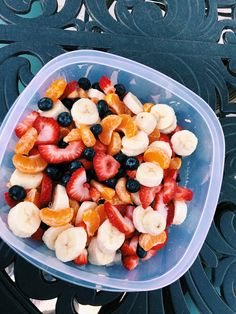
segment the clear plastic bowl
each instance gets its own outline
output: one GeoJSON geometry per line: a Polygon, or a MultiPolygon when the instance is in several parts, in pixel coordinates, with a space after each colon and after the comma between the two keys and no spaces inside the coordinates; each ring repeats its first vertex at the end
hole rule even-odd
{"type": "Polygon", "coordinates": [[[113,82],[121,82],[143,102],[166,103],[173,107],[177,115],[178,123],[186,129],[193,131],[200,140],[197,149],[190,157],[184,158],[181,173],[181,185],[191,188],[194,192],[194,197],[188,207],[188,217],[182,225],[170,227],[168,244],[155,257],[144,263],[140,262],[139,266],[134,270],[130,272],[126,270],[119,264],[104,267],[91,265],[80,267],[76,266],[72,263],[63,263],[56,259],[54,252],[46,248],[43,243],[28,239],[23,239],[15,237],[8,228],[7,221],[8,206],[4,203],[4,198],[0,197],[0,237],[21,255],[32,263],[55,276],[67,281],[87,287],[111,291],[145,291],[161,288],[168,285],[176,280],[186,272],[195,260],[204,242],[212,221],[219,196],[223,172],[225,147],[223,132],[216,116],[210,108],[202,99],[180,84],[164,75],[150,68],[130,60],[110,54],[89,50],[82,50],[64,54],[56,58],[43,67],[19,97],[6,117],[1,127],[0,142],[1,149],[0,153],[1,173],[0,191],[2,195],[7,190],[6,185],[14,169],[11,160],[17,139],[14,130],[18,122],[30,111],[36,109],[37,100],[41,98],[51,81],[59,77],[64,77],[68,81],[86,76],[93,82],[97,81],[103,74],[111,77],[113,82]]]}

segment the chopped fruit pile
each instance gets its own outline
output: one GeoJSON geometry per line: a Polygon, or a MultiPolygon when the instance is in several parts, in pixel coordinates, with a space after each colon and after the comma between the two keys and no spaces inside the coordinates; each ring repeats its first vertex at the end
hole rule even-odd
{"type": "Polygon", "coordinates": [[[89,263],[96,265],[106,265],[112,263],[119,251],[123,265],[129,271],[138,266],[139,262],[148,260],[164,247],[168,241],[168,230],[170,226],[182,224],[187,215],[187,202],[192,200],[193,192],[185,187],[179,185],[179,170],[182,164],[182,157],[188,156],[194,152],[198,142],[197,138],[191,131],[182,129],[177,123],[175,112],[168,104],[141,103],[139,99],[121,84],[114,85],[108,77],[102,76],[99,82],[91,83],[88,78],[83,77],[76,81],[67,82],[62,78],[53,81],[46,91],[38,101],[38,111],[32,111],[16,126],[15,133],[19,139],[15,146],[15,153],[12,159],[15,169],[8,184],[9,190],[4,193],[5,200],[9,207],[8,224],[12,232],[17,236],[44,242],[49,249],[54,250],[57,258],[63,262],[73,261],[77,266],[89,263]]]}

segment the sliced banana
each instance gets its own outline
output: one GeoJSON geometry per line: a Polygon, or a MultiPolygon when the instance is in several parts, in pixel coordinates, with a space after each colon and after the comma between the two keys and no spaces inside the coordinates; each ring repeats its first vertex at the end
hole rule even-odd
{"type": "Polygon", "coordinates": [[[139,182],[141,184],[145,186],[150,187],[158,186],[161,182],[163,178],[163,169],[157,164],[156,164],[149,162],[143,162],[137,169],[136,178],[139,182]]]}
{"type": "Polygon", "coordinates": [[[86,201],[82,202],[77,212],[76,218],[75,221],[75,225],[76,225],[82,221],[82,217],[84,212],[89,209],[94,209],[97,205],[97,203],[95,202],[89,201],[86,201]]]}
{"type": "Polygon", "coordinates": [[[41,183],[43,176],[43,174],[42,173],[32,174],[27,174],[20,171],[16,169],[12,174],[10,178],[10,184],[11,186],[15,185],[19,185],[26,189],[30,189],[37,188],[41,183]]]}
{"type": "Polygon", "coordinates": [[[146,213],[143,218],[143,226],[146,232],[152,235],[157,235],[161,233],[165,230],[166,226],[166,218],[159,212],[153,210],[151,211],[146,213]]]}
{"type": "Polygon", "coordinates": [[[104,100],[105,98],[105,94],[100,91],[96,89],[90,88],[87,93],[89,98],[97,98],[99,100],[104,100]]]}
{"type": "Polygon", "coordinates": [[[162,149],[169,157],[170,159],[172,155],[172,150],[169,144],[169,143],[162,141],[156,141],[152,142],[149,146],[149,147],[153,147],[162,149]]]}
{"type": "Polygon", "coordinates": [[[139,206],[140,205],[141,205],[140,197],[139,196],[139,192],[135,192],[137,193],[130,193],[131,197],[131,199],[135,205],[139,206]]]}
{"type": "Polygon", "coordinates": [[[116,252],[122,245],[125,240],[125,234],[120,232],[120,231],[111,224],[107,218],[98,229],[97,238],[97,243],[99,248],[103,253],[110,254],[116,252]]]}
{"type": "Polygon", "coordinates": [[[75,227],[74,228],[70,228],[60,233],[55,242],[55,251],[57,258],[63,262],[68,262],[73,260],[81,254],[81,253],[84,249],[86,245],[87,239],[87,234],[83,227],[75,227]]]}
{"type": "Polygon", "coordinates": [[[43,111],[39,110],[40,115],[44,117],[48,117],[52,118],[57,119],[58,115],[63,112],[69,112],[69,111],[63,104],[60,100],[57,100],[57,101],[53,103],[53,105],[52,109],[51,109],[47,111],[43,111]]]}
{"type": "Polygon", "coordinates": [[[157,123],[157,121],[155,117],[152,113],[146,112],[142,112],[136,115],[138,116],[135,117],[135,121],[139,129],[143,131],[148,134],[148,135],[152,133],[156,127],[157,123]]]}
{"type": "Polygon", "coordinates": [[[182,130],[177,132],[171,137],[171,142],[175,153],[181,156],[188,156],[192,154],[195,150],[197,146],[198,142],[198,140],[194,133],[193,133],[190,131],[186,130],[182,130]]]}
{"type": "Polygon", "coordinates": [[[63,226],[57,227],[51,227],[46,230],[43,235],[42,239],[45,244],[49,249],[54,250],[55,250],[55,243],[58,236],[64,231],[68,229],[74,227],[70,224],[68,224],[63,226]]]}
{"type": "Polygon", "coordinates": [[[20,202],[9,211],[8,216],[8,223],[9,227],[14,234],[19,237],[25,238],[30,237],[37,231],[40,225],[41,221],[39,214],[39,209],[34,203],[30,202],[20,202]]]}
{"type": "Polygon", "coordinates": [[[146,213],[153,211],[153,210],[150,206],[145,209],[141,206],[138,206],[134,209],[133,214],[133,223],[135,227],[138,231],[142,233],[146,233],[146,231],[143,224],[143,219],[146,213]]]}
{"type": "Polygon", "coordinates": [[[129,149],[122,147],[124,148],[121,148],[122,153],[126,155],[127,156],[131,157],[132,156],[137,156],[141,154],[145,151],[142,147],[142,149],[129,149]]]}
{"type": "Polygon", "coordinates": [[[57,184],[54,190],[53,200],[52,207],[52,208],[57,210],[70,207],[69,204],[69,200],[65,187],[59,184],[57,184]]]}
{"type": "Polygon", "coordinates": [[[81,126],[79,125],[81,124],[90,125],[95,124],[99,120],[99,116],[97,107],[91,100],[86,98],[82,98],[75,102],[72,107],[71,112],[72,117],[77,127],[81,126]]]}
{"type": "Polygon", "coordinates": [[[136,115],[142,112],[143,110],[143,106],[139,99],[133,94],[130,92],[129,91],[123,99],[124,104],[136,115]]]}
{"type": "Polygon", "coordinates": [[[93,237],[91,241],[90,242],[88,249],[88,261],[92,264],[96,265],[100,265],[100,266],[109,264],[113,262],[116,254],[116,252],[111,253],[107,254],[101,251],[99,248],[97,240],[97,237],[93,237]]]}
{"type": "Polygon", "coordinates": [[[125,136],[122,139],[122,147],[128,150],[140,151],[144,152],[147,148],[149,143],[148,135],[143,131],[138,131],[136,135],[132,137],[129,138],[125,136]]]}
{"type": "Polygon", "coordinates": [[[164,134],[169,134],[174,131],[177,125],[177,119],[175,115],[173,123],[168,127],[164,129],[163,129],[160,131],[164,134]]]}
{"type": "Polygon", "coordinates": [[[174,201],[174,213],[173,224],[178,225],[183,223],[187,216],[187,204],[183,201],[176,201],[178,200],[174,201]]]}
{"type": "Polygon", "coordinates": [[[162,130],[167,128],[171,126],[174,121],[175,117],[175,113],[172,107],[169,106],[165,104],[156,104],[158,105],[154,105],[151,109],[151,113],[156,117],[157,121],[157,127],[162,133],[162,130]]]}

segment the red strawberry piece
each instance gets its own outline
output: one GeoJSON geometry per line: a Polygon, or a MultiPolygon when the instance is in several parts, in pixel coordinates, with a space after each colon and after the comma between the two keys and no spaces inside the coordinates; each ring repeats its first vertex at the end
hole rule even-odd
{"type": "Polygon", "coordinates": [[[139,260],[138,256],[134,255],[132,256],[124,256],[122,259],[123,266],[128,270],[133,270],[134,268],[138,266],[139,260]]]}
{"type": "Polygon", "coordinates": [[[138,236],[134,236],[129,240],[125,240],[125,241],[120,250],[121,250],[121,254],[124,256],[131,255],[136,255],[136,253],[138,242],[138,236]]]}
{"type": "Polygon", "coordinates": [[[132,222],[133,220],[133,212],[135,208],[135,206],[129,205],[126,206],[126,211],[125,216],[128,217],[132,222]]]}
{"type": "Polygon", "coordinates": [[[112,84],[111,80],[107,77],[106,76],[102,76],[99,81],[99,85],[101,89],[102,89],[105,94],[111,93],[115,93],[115,89],[113,85],[112,84]]]}
{"type": "Polygon", "coordinates": [[[96,142],[94,146],[93,147],[96,152],[101,152],[106,153],[107,151],[107,146],[103,144],[98,140],[96,140],[96,142]]]}
{"type": "Polygon", "coordinates": [[[173,222],[175,210],[173,202],[170,202],[167,206],[167,216],[166,227],[170,226],[173,222]]]}
{"type": "Polygon", "coordinates": [[[163,231],[165,232],[166,236],[165,240],[156,244],[154,244],[156,245],[151,248],[155,250],[160,250],[161,249],[167,244],[168,238],[168,231],[167,230],[163,231]]]}
{"type": "Polygon", "coordinates": [[[80,255],[74,260],[74,263],[77,265],[86,265],[88,262],[88,254],[87,249],[84,249],[80,255]]]}
{"type": "Polygon", "coordinates": [[[79,168],[73,173],[68,183],[67,184],[66,189],[69,197],[76,200],[77,201],[81,202],[86,201],[91,199],[89,189],[89,184],[85,182],[87,181],[86,172],[84,168],[79,168]]]}
{"type": "Polygon", "coordinates": [[[35,147],[34,147],[30,150],[29,155],[31,156],[40,154],[39,153],[39,152],[37,148],[35,147]]]}
{"type": "Polygon", "coordinates": [[[143,161],[143,155],[139,155],[135,157],[137,158],[135,159],[138,159],[140,165],[143,161]]]}
{"type": "Polygon", "coordinates": [[[115,205],[117,209],[118,209],[122,216],[125,216],[126,212],[127,205],[115,205]]]}
{"type": "Polygon", "coordinates": [[[87,228],[86,224],[82,221],[78,223],[74,226],[77,227],[82,227],[86,232],[87,234],[87,228]]]}
{"type": "Polygon", "coordinates": [[[30,237],[35,240],[41,241],[44,233],[44,230],[42,228],[38,228],[38,230],[30,237]]]}
{"type": "Polygon", "coordinates": [[[59,98],[63,99],[67,97],[78,88],[78,82],[74,80],[73,80],[69,82],[66,87],[64,91],[62,96],[59,98]]]}
{"type": "Polygon", "coordinates": [[[37,112],[35,111],[33,111],[27,115],[23,121],[18,124],[15,130],[15,133],[17,137],[20,137],[25,134],[28,129],[33,126],[34,122],[39,116],[40,114],[37,112]]]}
{"type": "Polygon", "coordinates": [[[191,201],[193,197],[193,193],[192,190],[179,186],[177,186],[176,191],[174,197],[175,201],[176,200],[191,201]]]}
{"type": "Polygon", "coordinates": [[[85,159],[79,159],[79,160],[83,165],[83,166],[86,170],[94,168],[93,167],[93,163],[92,162],[85,159]]]}
{"type": "Polygon", "coordinates": [[[111,156],[101,152],[97,152],[93,160],[94,169],[96,173],[99,180],[102,181],[109,179],[115,176],[118,172],[118,170],[120,166],[119,162],[117,161],[111,156]]]}
{"type": "Polygon", "coordinates": [[[85,147],[82,141],[73,141],[65,148],[60,148],[55,145],[39,145],[38,148],[40,154],[43,159],[49,163],[58,164],[58,163],[67,162],[71,161],[77,158],[79,158],[85,147]]]}
{"type": "Polygon", "coordinates": [[[56,144],[58,141],[59,140],[60,128],[56,120],[52,118],[45,117],[41,117],[41,116],[37,118],[34,123],[34,126],[38,132],[38,134],[39,134],[36,142],[35,145],[52,144],[56,144]]]}
{"type": "Polygon", "coordinates": [[[153,209],[167,214],[167,208],[165,204],[164,205],[163,196],[163,191],[161,190],[160,192],[156,194],[154,202],[153,209]]]}
{"type": "Polygon", "coordinates": [[[169,203],[173,198],[175,194],[176,190],[176,185],[177,187],[176,181],[172,178],[167,178],[164,180],[163,193],[163,200],[165,204],[169,203]]]}
{"type": "Polygon", "coordinates": [[[8,206],[12,208],[13,207],[19,203],[19,201],[13,200],[10,196],[8,192],[5,192],[4,195],[5,201],[8,205],[8,206]]]}
{"type": "Polygon", "coordinates": [[[135,179],[136,177],[137,170],[126,170],[126,173],[130,178],[135,179]]]}
{"type": "Polygon", "coordinates": [[[147,253],[147,254],[143,259],[142,257],[142,261],[147,261],[148,260],[157,254],[158,250],[151,248],[153,249],[150,249],[147,253]]]}
{"type": "Polygon", "coordinates": [[[151,187],[141,186],[140,190],[139,191],[139,197],[142,204],[142,207],[145,209],[152,203],[155,197],[156,193],[158,193],[162,188],[162,186],[160,185],[156,187],[151,187]]]}
{"type": "Polygon", "coordinates": [[[183,130],[183,128],[181,126],[177,125],[173,132],[172,131],[171,136],[175,133],[179,131],[183,130]]]}
{"type": "Polygon", "coordinates": [[[40,207],[44,207],[48,205],[48,204],[51,200],[52,194],[52,181],[44,172],[41,187],[41,191],[39,200],[40,206],[40,207]]]}
{"type": "Polygon", "coordinates": [[[109,220],[111,224],[115,227],[121,232],[126,234],[130,234],[131,233],[135,230],[134,226],[132,222],[129,218],[125,217],[122,216],[118,209],[109,202],[105,202],[104,204],[104,208],[109,220]]]}
{"type": "Polygon", "coordinates": [[[168,135],[161,133],[160,132],[160,136],[158,140],[159,141],[163,141],[169,143],[170,143],[170,139],[169,139],[168,135]]]}
{"type": "Polygon", "coordinates": [[[94,187],[91,187],[90,190],[90,196],[93,202],[98,202],[98,199],[99,201],[101,195],[99,191],[94,187]]]}
{"type": "Polygon", "coordinates": [[[167,178],[174,178],[172,179],[176,180],[178,175],[178,170],[174,169],[164,169],[164,180],[167,178]]]}

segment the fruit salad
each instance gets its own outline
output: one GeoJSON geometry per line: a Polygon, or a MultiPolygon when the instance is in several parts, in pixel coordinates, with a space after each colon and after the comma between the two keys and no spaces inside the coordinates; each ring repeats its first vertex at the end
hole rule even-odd
{"type": "Polygon", "coordinates": [[[182,158],[186,158],[194,152],[197,146],[198,139],[191,131],[183,129],[172,107],[166,104],[143,103],[120,83],[114,85],[108,77],[102,76],[98,82],[91,83],[88,78],[83,77],[76,81],[66,82],[63,77],[53,81],[37,104],[38,109],[31,112],[20,121],[15,130],[17,141],[12,161],[15,169],[11,175],[5,195],[6,202],[10,208],[8,215],[8,226],[16,236],[43,242],[50,250],[54,250],[57,258],[63,262],[72,262],[79,266],[89,263],[96,265],[107,265],[113,263],[120,256],[120,261],[127,270],[133,270],[141,262],[151,258],[168,243],[168,231],[171,226],[183,223],[187,215],[187,203],[193,199],[193,191],[181,185],[179,173],[182,163],[182,158]]]}

